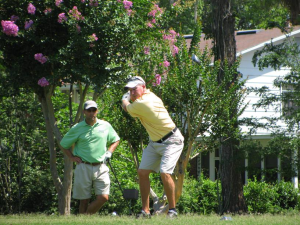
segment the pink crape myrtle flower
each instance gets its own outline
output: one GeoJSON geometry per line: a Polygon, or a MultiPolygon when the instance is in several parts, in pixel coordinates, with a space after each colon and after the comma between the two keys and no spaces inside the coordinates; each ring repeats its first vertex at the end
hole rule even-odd
{"type": "Polygon", "coordinates": [[[97,41],[98,39],[98,38],[94,32],[91,36],[92,40],[93,41],[97,41]]]}
{"type": "Polygon", "coordinates": [[[28,20],[30,21],[25,21],[25,27],[24,25],[25,30],[27,30],[32,26],[33,22],[32,20],[28,20]]]}
{"type": "Polygon", "coordinates": [[[59,5],[64,1],[62,0],[55,0],[55,4],[57,7],[61,6],[59,5]]]}
{"type": "Polygon", "coordinates": [[[14,23],[13,21],[6,21],[2,20],[1,23],[3,29],[3,33],[4,33],[9,36],[18,36],[19,27],[15,24],[14,23]]]}
{"type": "Polygon", "coordinates": [[[134,10],[128,9],[127,10],[127,15],[130,16],[131,16],[131,15],[133,11],[134,10]]]}
{"type": "Polygon", "coordinates": [[[10,19],[11,21],[15,22],[20,18],[18,16],[14,15],[12,15],[10,19]]]}
{"type": "Polygon", "coordinates": [[[82,3],[85,3],[85,0],[81,0],[82,3]]]}
{"type": "Polygon", "coordinates": [[[128,10],[129,9],[132,7],[133,3],[130,1],[124,0],[123,2],[124,8],[128,10]]]}
{"type": "Polygon", "coordinates": [[[38,81],[38,85],[40,85],[42,87],[48,86],[49,84],[49,83],[45,77],[43,77],[38,81]]]}
{"type": "Polygon", "coordinates": [[[169,67],[170,66],[170,62],[168,62],[167,60],[163,62],[163,66],[165,67],[169,67]]]}
{"type": "Polygon", "coordinates": [[[76,25],[76,29],[77,33],[80,33],[81,32],[81,28],[77,23],[76,25]]]}
{"type": "Polygon", "coordinates": [[[45,15],[46,15],[50,13],[51,13],[52,9],[51,8],[47,8],[43,11],[45,15]]]}
{"type": "Polygon", "coordinates": [[[151,84],[154,86],[156,86],[160,85],[161,81],[161,75],[160,74],[156,74],[155,77],[155,83],[151,84]]]}
{"type": "Polygon", "coordinates": [[[58,22],[60,23],[64,23],[62,22],[67,21],[67,17],[66,17],[65,13],[60,13],[58,16],[58,22]]]}
{"type": "Polygon", "coordinates": [[[144,54],[148,55],[150,52],[150,48],[146,46],[144,48],[144,54]]]}
{"type": "Polygon", "coordinates": [[[45,56],[44,57],[42,53],[36,53],[34,56],[35,60],[39,61],[42,65],[43,64],[49,59],[45,56]]]}
{"type": "Polygon", "coordinates": [[[76,20],[84,20],[84,18],[80,12],[78,10],[77,6],[74,6],[72,10],[69,11],[69,14],[76,20]]]}
{"type": "Polygon", "coordinates": [[[35,6],[31,3],[30,2],[27,8],[28,13],[34,15],[36,10],[35,6]]]}
{"type": "Polygon", "coordinates": [[[100,4],[99,3],[98,0],[90,0],[89,5],[89,6],[96,7],[100,4]]]}
{"type": "Polygon", "coordinates": [[[172,53],[174,57],[176,54],[178,54],[179,50],[179,48],[175,45],[173,45],[173,49],[172,53]]]}
{"type": "Polygon", "coordinates": [[[156,4],[154,5],[154,9],[148,13],[148,17],[149,16],[154,18],[158,12],[161,13],[162,13],[162,9],[156,4]]]}
{"type": "Polygon", "coordinates": [[[150,22],[148,22],[147,25],[148,27],[152,28],[153,26],[154,25],[150,22]]]}

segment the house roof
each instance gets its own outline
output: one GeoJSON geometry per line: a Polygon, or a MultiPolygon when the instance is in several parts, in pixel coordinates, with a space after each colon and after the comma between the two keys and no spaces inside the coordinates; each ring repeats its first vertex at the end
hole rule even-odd
{"type": "MultiPolygon", "coordinates": [[[[265,30],[261,29],[257,30],[252,30],[236,31],[235,34],[237,53],[238,55],[243,54],[250,51],[255,50],[260,47],[262,47],[265,43],[269,43],[271,40],[276,41],[284,39],[286,36],[282,33],[280,29],[276,28],[265,30]]],[[[204,49],[205,47],[212,48],[212,40],[210,39],[205,39],[205,35],[202,35],[201,38],[200,45],[200,49],[204,49]]],[[[295,26],[291,31],[290,35],[300,34],[300,26],[295,26]]],[[[189,35],[185,36],[187,40],[188,48],[190,45],[192,35],[189,35]]]]}

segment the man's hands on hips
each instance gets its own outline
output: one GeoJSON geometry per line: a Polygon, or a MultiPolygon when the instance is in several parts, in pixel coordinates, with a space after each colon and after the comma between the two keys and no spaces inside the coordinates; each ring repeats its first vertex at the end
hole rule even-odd
{"type": "Polygon", "coordinates": [[[112,155],[112,152],[108,151],[106,151],[104,161],[103,161],[105,165],[108,161],[109,161],[112,155]]]}

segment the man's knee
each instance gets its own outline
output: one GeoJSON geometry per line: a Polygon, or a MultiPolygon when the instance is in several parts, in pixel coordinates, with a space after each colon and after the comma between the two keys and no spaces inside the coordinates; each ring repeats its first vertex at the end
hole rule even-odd
{"type": "Polygon", "coordinates": [[[102,195],[97,195],[97,201],[102,202],[107,202],[109,198],[109,195],[104,194],[102,195]]]}
{"type": "Polygon", "coordinates": [[[138,173],[139,177],[149,177],[149,174],[152,172],[150,170],[138,169],[138,173]]]}

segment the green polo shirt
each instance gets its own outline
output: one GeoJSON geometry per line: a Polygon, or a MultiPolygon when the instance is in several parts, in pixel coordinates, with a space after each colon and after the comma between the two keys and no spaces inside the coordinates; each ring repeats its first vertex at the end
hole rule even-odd
{"type": "Polygon", "coordinates": [[[60,143],[63,148],[68,149],[74,144],[75,144],[73,155],[80,157],[84,161],[92,163],[96,162],[100,162],[104,160],[104,155],[107,150],[107,146],[115,142],[120,140],[118,135],[111,125],[111,124],[105,121],[97,119],[97,122],[92,126],[88,125],[85,121],[80,122],[72,127],[63,138],[60,143]]]}

